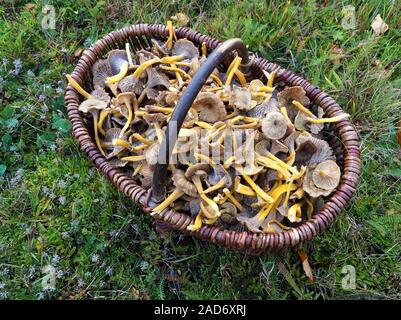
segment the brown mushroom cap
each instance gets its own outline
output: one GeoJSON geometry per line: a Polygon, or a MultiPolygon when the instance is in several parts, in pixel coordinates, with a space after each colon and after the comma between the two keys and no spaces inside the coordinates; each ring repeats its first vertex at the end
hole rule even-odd
{"type": "Polygon", "coordinates": [[[95,90],[92,91],[91,94],[92,97],[97,99],[102,100],[108,103],[109,103],[111,99],[108,93],[102,87],[96,86],[95,90]]]}
{"type": "Polygon", "coordinates": [[[263,156],[267,156],[270,151],[270,141],[265,139],[256,143],[255,147],[255,151],[258,155],[263,156]]]}
{"type": "Polygon", "coordinates": [[[175,43],[172,49],[172,56],[184,55],[184,60],[193,60],[191,59],[196,58],[200,55],[198,50],[192,42],[186,39],[180,39],[175,42],[175,43]]]}
{"type": "Polygon", "coordinates": [[[272,98],[266,103],[264,103],[257,105],[246,113],[248,117],[259,118],[263,118],[267,115],[266,114],[272,111],[279,111],[277,99],[272,98]]]}
{"type": "Polygon", "coordinates": [[[198,174],[198,170],[199,171],[205,172],[205,177],[207,172],[208,173],[211,169],[211,166],[208,164],[197,163],[188,167],[185,173],[185,177],[190,180],[193,176],[198,174]]]}
{"type": "Polygon", "coordinates": [[[331,190],[327,190],[319,188],[314,184],[312,177],[313,172],[313,168],[308,168],[303,181],[303,185],[302,185],[305,192],[309,194],[310,196],[315,198],[321,196],[327,196],[333,191],[331,190]]]}
{"type": "Polygon", "coordinates": [[[104,59],[103,59],[96,61],[92,68],[93,81],[93,85],[96,89],[97,86],[102,88],[106,87],[105,80],[112,75],[112,72],[108,61],[104,59]]]}
{"type": "Polygon", "coordinates": [[[220,218],[222,221],[223,222],[228,225],[233,225],[237,220],[237,210],[236,206],[229,202],[225,202],[220,206],[221,210],[221,214],[220,218]]]}
{"type": "Polygon", "coordinates": [[[271,145],[270,152],[274,155],[278,154],[279,153],[285,153],[287,154],[289,150],[287,146],[282,143],[278,140],[272,140],[271,145]]]}
{"type": "Polygon", "coordinates": [[[172,179],[173,183],[177,188],[178,189],[182,191],[189,196],[194,198],[198,196],[198,194],[195,185],[188,180],[185,175],[184,171],[179,169],[175,169],[173,170],[172,179]]]}
{"type": "Polygon", "coordinates": [[[265,118],[261,121],[262,131],[267,138],[277,140],[283,138],[287,130],[287,121],[283,114],[279,112],[275,111],[272,111],[267,114],[265,118]]]}
{"type": "Polygon", "coordinates": [[[212,186],[216,184],[222,179],[224,178],[226,183],[226,187],[229,188],[233,185],[232,177],[230,175],[224,168],[221,164],[217,164],[219,165],[213,167],[213,170],[209,170],[208,173],[207,181],[209,186],[212,186]]]}
{"type": "Polygon", "coordinates": [[[93,111],[98,110],[106,109],[108,107],[108,103],[106,101],[95,98],[90,98],[86,100],[85,100],[81,103],[79,107],[79,111],[86,113],[93,111]]]}
{"type": "Polygon", "coordinates": [[[153,113],[151,114],[147,114],[143,115],[143,119],[150,124],[151,123],[158,122],[156,123],[162,124],[167,121],[168,117],[168,116],[162,113],[153,113]]]}
{"type": "Polygon", "coordinates": [[[302,134],[296,139],[296,143],[298,147],[296,150],[296,162],[301,165],[306,165],[308,166],[316,164],[326,160],[335,160],[335,157],[333,155],[333,151],[327,142],[323,140],[307,135],[302,134]],[[312,151],[315,149],[315,152],[312,151]]]}
{"type": "Polygon", "coordinates": [[[231,90],[231,92],[229,100],[229,104],[235,108],[242,111],[249,111],[253,107],[251,99],[251,93],[247,90],[249,89],[245,88],[234,85],[231,90]]]}
{"type": "Polygon", "coordinates": [[[115,75],[119,73],[121,68],[124,63],[128,63],[128,59],[127,54],[125,50],[116,49],[110,51],[107,59],[112,75],[115,75]]]}
{"type": "Polygon", "coordinates": [[[143,84],[139,82],[139,79],[131,75],[125,77],[118,83],[118,87],[121,91],[122,92],[132,92],[136,93],[138,89],[137,87],[139,87],[140,88],[143,84]]]}
{"type": "Polygon", "coordinates": [[[305,106],[309,104],[310,102],[309,98],[306,96],[306,92],[305,91],[302,87],[298,86],[293,86],[291,87],[286,87],[285,89],[278,93],[277,98],[278,98],[278,102],[281,107],[286,107],[288,115],[288,116],[291,120],[293,122],[298,112],[297,108],[293,106],[292,101],[295,100],[299,102],[303,105],[305,106]]]}
{"type": "Polygon", "coordinates": [[[225,120],[227,114],[225,106],[221,99],[214,93],[210,92],[202,92],[198,94],[198,95],[192,106],[196,110],[200,111],[199,118],[202,121],[212,123],[225,120]]]}
{"type": "Polygon", "coordinates": [[[341,172],[340,168],[335,161],[331,160],[327,160],[318,164],[313,171],[312,175],[312,179],[315,185],[319,188],[327,190],[334,190],[338,186],[340,179],[341,172]]]}

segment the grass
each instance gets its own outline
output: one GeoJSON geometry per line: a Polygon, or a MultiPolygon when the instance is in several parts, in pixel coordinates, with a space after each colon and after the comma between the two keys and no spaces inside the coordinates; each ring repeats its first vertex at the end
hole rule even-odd
{"type": "Polygon", "coordinates": [[[97,298],[126,299],[295,299],[401,299],[401,163],[399,149],[395,138],[397,118],[401,116],[400,35],[401,21],[398,1],[305,1],[301,4],[279,1],[207,1],[202,4],[190,0],[166,1],[49,1],[56,9],[56,30],[46,30],[41,28],[43,1],[29,1],[36,6],[29,11],[25,6],[28,1],[3,1],[0,9],[0,108],[0,299],[74,299],[97,298]],[[300,73],[333,96],[352,116],[362,140],[362,174],[358,190],[351,203],[326,233],[302,248],[308,252],[315,279],[313,284],[308,283],[297,254],[290,251],[280,255],[270,255],[258,258],[247,256],[174,233],[159,236],[152,227],[152,222],[134,203],[118,192],[93,167],[72,138],[63,103],[64,74],[72,71],[78,59],[73,53],[79,48],[84,48],[112,30],[138,22],[163,22],[179,11],[191,17],[190,27],[221,39],[240,37],[258,54],[300,73]],[[341,25],[343,7],[350,4],[356,7],[356,29],[344,29],[341,25]],[[378,13],[390,27],[384,35],[375,36],[369,26],[378,13]],[[355,288],[347,289],[341,285],[347,278],[346,269],[354,267],[356,276],[355,288]],[[56,279],[54,289],[46,290],[49,272],[43,269],[50,265],[56,279]]]}

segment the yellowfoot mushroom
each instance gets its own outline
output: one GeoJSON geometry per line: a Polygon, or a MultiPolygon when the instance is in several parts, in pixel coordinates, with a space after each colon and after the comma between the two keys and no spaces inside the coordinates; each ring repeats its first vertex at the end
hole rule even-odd
{"type": "Polygon", "coordinates": [[[273,111],[268,113],[267,113],[264,119],[262,120],[261,125],[262,131],[264,135],[268,138],[273,140],[277,140],[283,138],[287,130],[287,121],[283,114],[277,111],[273,111]]]}
{"type": "Polygon", "coordinates": [[[340,179],[341,172],[339,167],[334,160],[327,160],[318,164],[313,171],[312,176],[312,180],[316,187],[327,190],[334,190],[338,186],[340,179]]]}
{"type": "Polygon", "coordinates": [[[224,104],[221,100],[215,93],[209,92],[200,92],[194,102],[192,106],[195,110],[200,111],[199,116],[199,120],[211,123],[224,120],[227,114],[226,109],[224,104]]]}

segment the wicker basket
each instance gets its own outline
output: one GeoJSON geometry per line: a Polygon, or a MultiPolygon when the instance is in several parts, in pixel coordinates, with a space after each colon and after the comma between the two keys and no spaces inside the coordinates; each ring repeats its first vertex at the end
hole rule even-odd
{"type": "MultiPolygon", "coordinates": [[[[355,192],[360,171],[360,153],[358,136],[351,122],[347,120],[343,120],[330,126],[332,131],[327,135],[326,139],[333,149],[342,171],[341,181],[336,191],[326,202],[323,208],[310,219],[297,227],[277,234],[257,234],[249,232],[239,232],[208,225],[203,226],[195,232],[190,232],[185,228],[193,222],[189,215],[169,209],[151,215],[158,221],[170,228],[189,233],[198,238],[252,254],[259,254],[281,250],[293,247],[310,240],[318,234],[323,232],[334,219],[345,207],[355,192]]],[[[99,170],[108,177],[113,184],[122,192],[144,208],[148,210],[148,191],[137,185],[133,178],[127,175],[119,168],[112,166],[99,151],[86,126],[82,114],[77,110],[83,97],[69,84],[66,89],[65,101],[69,118],[72,123],[73,133],[81,147],[99,170]]],[[[111,33],[99,40],[83,53],[75,69],[71,75],[77,82],[85,88],[90,89],[91,77],[91,68],[94,63],[112,49],[123,48],[127,41],[135,51],[150,47],[150,38],[167,39],[168,31],[164,25],[154,24],[137,24],[111,33]]],[[[340,115],[343,111],[333,98],[297,75],[267,60],[252,56],[247,79],[264,78],[262,69],[269,72],[276,71],[276,81],[291,86],[302,86],[306,92],[311,101],[323,108],[328,117],[340,115]]],[[[222,42],[186,28],[177,28],[176,32],[177,38],[186,38],[200,48],[201,44],[205,42],[209,53],[213,51],[222,42]]],[[[220,64],[220,68],[226,68],[235,55],[230,52],[220,64]]],[[[151,209],[143,212],[152,213],[151,209]]]]}

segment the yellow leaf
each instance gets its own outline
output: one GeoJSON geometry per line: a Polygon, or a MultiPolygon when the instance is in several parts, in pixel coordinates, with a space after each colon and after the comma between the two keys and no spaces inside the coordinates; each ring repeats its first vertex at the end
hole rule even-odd
{"type": "Polygon", "coordinates": [[[179,12],[180,13],[176,13],[176,15],[172,16],[171,19],[175,21],[178,26],[186,26],[189,22],[189,17],[183,13],[179,12]]]}
{"type": "Polygon", "coordinates": [[[303,269],[308,279],[308,283],[313,283],[314,280],[313,277],[312,269],[310,265],[308,260],[308,256],[306,252],[302,250],[299,250],[298,253],[302,263],[303,269]]]}

